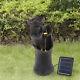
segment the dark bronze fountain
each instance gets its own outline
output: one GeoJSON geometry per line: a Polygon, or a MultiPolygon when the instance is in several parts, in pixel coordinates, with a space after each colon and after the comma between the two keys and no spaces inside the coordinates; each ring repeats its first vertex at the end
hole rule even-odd
{"type": "Polygon", "coordinates": [[[45,17],[42,15],[38,16],[37,16],[27,21],[27,23],[30,29],[30,35],[32,44],[34,47],[36,52],[35,55],[35,62],[34,69],[35,73],[39,74],[40,75],[47,75],[51,73],[52,71],[53,73],[53,67],[51,57],[51,55],[53,44],[52,29],[51,25],[49,23],[45,23],[45,17]]]}

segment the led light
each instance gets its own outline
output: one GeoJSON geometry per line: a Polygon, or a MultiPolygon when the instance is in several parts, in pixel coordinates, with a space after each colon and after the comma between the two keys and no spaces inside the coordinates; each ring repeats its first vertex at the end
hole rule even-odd
{"type": "Polygon", "coordinates": [[[46,35],[49,33],[46,32],[42,34],[46,35]]]}

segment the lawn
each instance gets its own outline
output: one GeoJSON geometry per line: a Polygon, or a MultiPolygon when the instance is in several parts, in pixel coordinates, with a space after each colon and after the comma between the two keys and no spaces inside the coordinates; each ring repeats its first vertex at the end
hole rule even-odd
{"type": "Polygon", "coordinates": [[[51,74],[47,76],[39,76],[34,73],[33,70],[35,55],[35,51],[33,47],[29,45],[13,45],[9,46],[11,45],[7,46],[9,45],[3,46],[5,45],[0,45],[0,80],[80,80],[80,43],[78,42],[73,43],[72,41],[72,43],[68,42],[64,43],[66,42],[63,42],[59,43],[55,43],[53,49],[52,56],[52,60],[54,65],[58,63],[58,60],[60,56],[65,56],[74,57],[75,61],[74,60],[73,75],[68,77],[69,76],[62,76],[57,74],[57,66],[54,67],[54,72],[51,74]]]}

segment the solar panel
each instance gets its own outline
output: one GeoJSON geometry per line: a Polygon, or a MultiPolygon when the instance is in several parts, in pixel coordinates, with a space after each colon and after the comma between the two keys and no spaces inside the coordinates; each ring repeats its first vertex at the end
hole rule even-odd
{"type": "Polygon", "coordinates": [[[67,75],[71,76],[72,74],[72,70],[73,66],[74,58],[70,57],[61,57],[60,56],[58,65],[58,69],[57,73],[63,75],[67,75]]]}

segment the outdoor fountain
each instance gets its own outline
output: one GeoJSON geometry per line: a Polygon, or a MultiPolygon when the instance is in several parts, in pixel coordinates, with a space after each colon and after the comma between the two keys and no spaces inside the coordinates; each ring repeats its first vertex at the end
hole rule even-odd
{"type": "Polygon", "coordinates": [[[53,44],[52,29],[51,25],[49,24],[51,23],[45,23],[45,19],[47,19],[42,15],[38,16],[37,16],[27,21],[28,27],[29,25],[30,32],[31,42],[34,47],[36,52],[35,53],[35,61],[34,70],[36,74],[42,75],[46,75],[51,73],[52,71],[53,73],[53,67],[51,57],[51,55],[53,44]]]}

